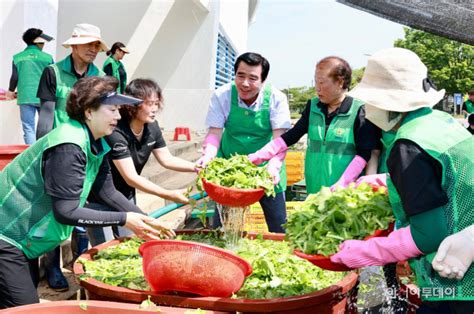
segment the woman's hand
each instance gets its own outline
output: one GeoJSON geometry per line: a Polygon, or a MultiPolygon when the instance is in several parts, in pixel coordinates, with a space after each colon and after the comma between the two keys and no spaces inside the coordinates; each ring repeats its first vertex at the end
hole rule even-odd
{"type": "Polygon", "coordinates": [[[129,229],[138,237],[144,240],[159,240],[161,235],[168,238],[175,235],[173,230],[167,228],[160,224],[156,222],[154,218],[141,214],[133,212],[127,212],[125,227],[129,229]]]}
{"type": "Polygon", "coordinates": [[[183,204],[187,204],[189,203],[189,199],[184,195],[187,193],[187,189],[179,189],[175,190],[170,190],[164,198],[165,198],[176,203],[183,204]]]}
{"type": "Polygon", "coordinates": [[[163,236],[166,238],[172,238],[176,236],[175,232],[170,228],[166,226],[161,222],[157,219],[152,219],[154,220],[148,221],[146,223],[151,226],[155,229],[160,230],[162,236],[163,236]]]}

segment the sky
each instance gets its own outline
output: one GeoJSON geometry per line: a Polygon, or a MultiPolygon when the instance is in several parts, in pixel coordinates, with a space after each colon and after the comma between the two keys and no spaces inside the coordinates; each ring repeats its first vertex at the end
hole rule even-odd
{"type": "Polygon", "coordinates": [[[280,89],[291,87],[308,86],[313,85],[314,68],[317,61],[329,55],[335,55],[346,59],[354,70],[365,66],[369,55],[380,49],[392,47],[395,40],[404,37],[403,26],[398,24],[330,0],[260,0],[258,5],[255,23],[251,24],[248,31],[248,51],[258,52],[267,58],[270,63],[270,70],[268,81],[280,89]]]}

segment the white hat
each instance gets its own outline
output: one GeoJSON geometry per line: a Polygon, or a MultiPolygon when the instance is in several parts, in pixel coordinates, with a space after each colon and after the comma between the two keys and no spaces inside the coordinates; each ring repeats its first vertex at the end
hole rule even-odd
{"type": "Polygon", "coordinates": [[[99,41],[101,46],[101,51],[107,51],[108,49],[107,45],[101,38],[101,34],[100,29],[96,26],[89,24],[82,23],[84,24],[77,24],[74,28],[71,37],[66,41],[62,44],[65,48],[69,48],[72,45],[76,45],[87,44],[92,42],[99,41]]]}
{"type": "Polygon", "coordinates": [[[361,100],[366,104],[366,111],[369,105],[386,111],[403,112],[409,112],[424,107],[432,107],[442,99],[445,93],[444,89],[440,91],[436,91],[431,81],[427,76],[427,68],[416,54],[409,50],[401,48],[387,48],[379,51],[373,54],[368,60],[367,66],[361,81],[357,86],[348,93],[348,95],[361,100]]]}

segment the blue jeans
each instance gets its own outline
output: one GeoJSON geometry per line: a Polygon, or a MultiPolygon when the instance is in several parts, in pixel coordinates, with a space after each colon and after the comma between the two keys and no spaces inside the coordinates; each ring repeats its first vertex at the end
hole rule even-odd
{"type": "Polygon", "coordinates": [[[20,104],[20,115],[24,136],[23,134],[25,144],[31,144],[35,143],[36,139],[36,130],[35,117],[37,112],[39,115],[39,108],[33,104],[20,104]]]}
{"type": "MultiPolygon", "coordinates": [[[[122,237],[132,235],[133,233],[125,227],[117,226],[119,228],[115,228],[108,226],[110,227],[87,227],[87,232],[89,237],[89,241],[92,247],[96,246],[107,241],[113,240],[116,237],[122,237]]],[[[116,211],[107,206],[99,203],[88,203],[85,207],[96,210],[101,211],[116,211]]],[[[129,200],[132,202],[134,200],[129,200]]]]}
{"type": "MultiPolygon", "coordinates": [[[[285,229],[281,225],[286,223],[286,212],[285,193],[281,192],[277,193],[275,197],[269,197],[265,196],[261,198],[259,202],[263,210],[264,215],[268,228],[270,232],[281,233],[285,233],[285,229]]],[[[213,217],[213,221],[212,224],[213,228],[217,228],[221,226],[220,218],[218,213],[216,212],[213,217]]]]}

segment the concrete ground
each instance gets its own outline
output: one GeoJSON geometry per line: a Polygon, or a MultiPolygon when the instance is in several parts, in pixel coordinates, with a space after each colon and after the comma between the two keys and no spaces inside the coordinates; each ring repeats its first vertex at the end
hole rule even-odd
{"type": "MultiPolygon", "coordinates": [[[[84,297],[72,271],[72,255],[70,249],[70,242],[66,241],[61,245],[64,265],[63,270],[69,284],[69,290],[64,292],[57,292],[49,288],[44,277],[39,284],[38,291],[40,298],[40,302],[46,302],[75,299],[80,299],[84,297]]],[[[196,173],[180,173],[163,168],[152,156],[143,170],[141,175],[161,186],[170,189],[176,189],[185,188],[194,183],[196,177],[196,173]]],[[[174,155],[189,161],[196,161],[201,155],[201,146],[205,133],[191,133],[191,141],[186,141],[182,134],[177,141],[173,141],[174,132],[165,132],[163,133],[170,152],[174,155]]],[[[137,195],[137,203],[140,208],[146,212],[150,213],[166,205],[170,202],[156,196],[138,192],[137,195]]],[[[176,229],[183,227],[187,216],[192,210],[190,206],[184,206],[173,211],[159,218],[162,221],[167,223],[176,229]]]]}

